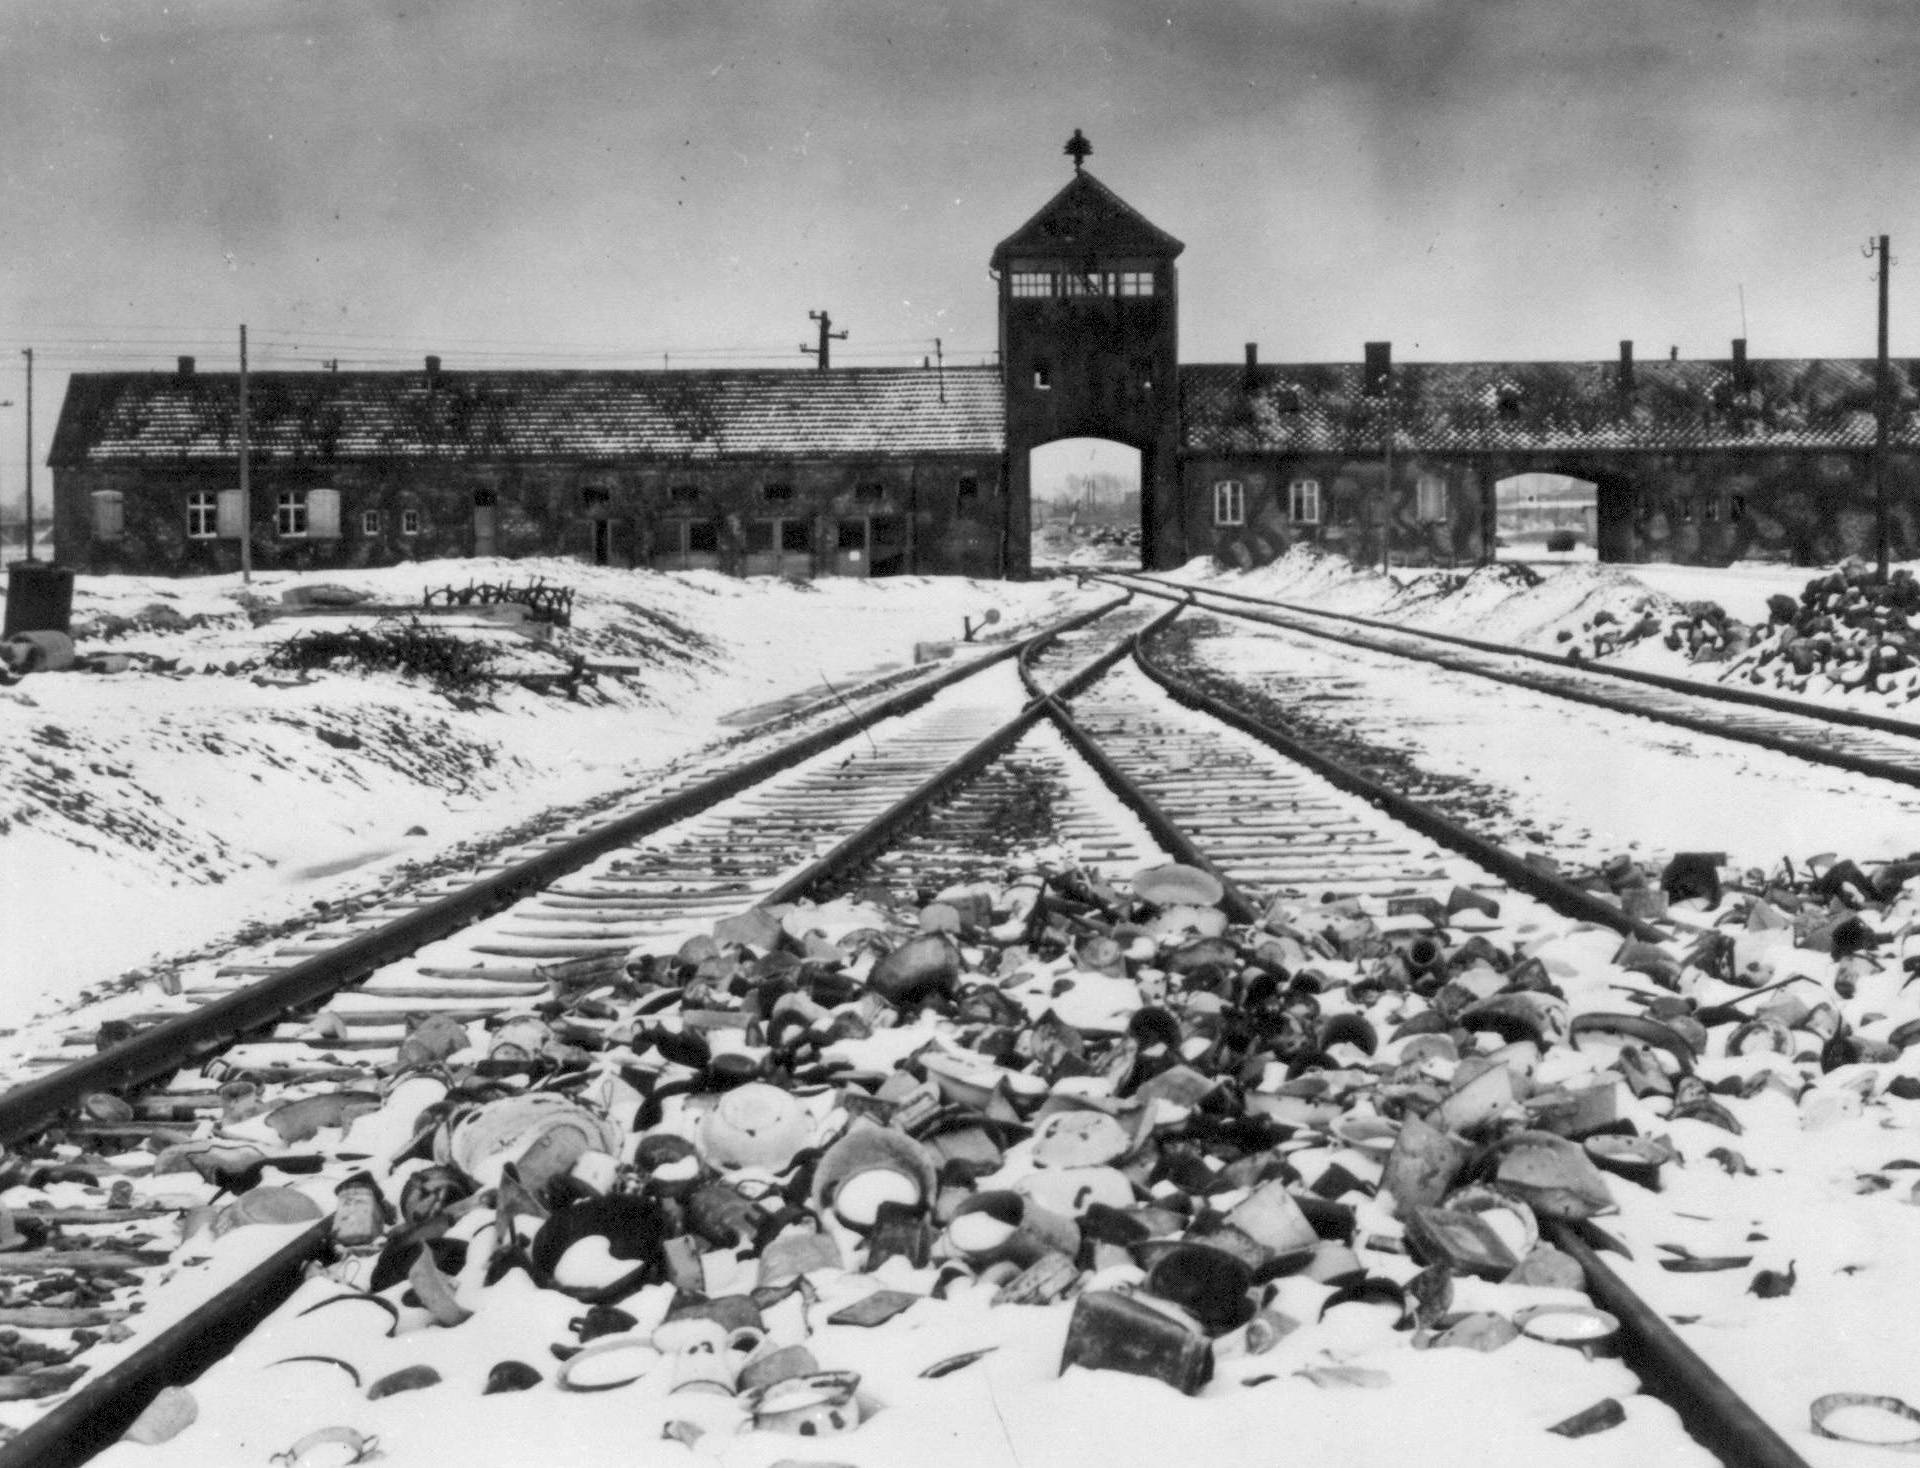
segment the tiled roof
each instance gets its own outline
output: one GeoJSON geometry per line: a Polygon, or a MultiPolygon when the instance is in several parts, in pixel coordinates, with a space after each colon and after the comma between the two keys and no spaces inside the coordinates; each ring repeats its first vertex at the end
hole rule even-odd
{"type": "MultiPolygon", "coordinates": [[[[1005,418],[1001,376],[992,366],[938,370],[861,368],[827,370],[440,371],[431,387],[424,372],[268,372],[249,375],[249,443],[261,459],[484,458],[508,459],[802,457],[821,455],[999,454],[1004,446],[1005,418]]],[[[56,466],[217,459],[236,453],[237,374],[91,373],[72,376],[48,461],[56,466]]]]}
{"type": "MultiPolygon", "coordinates": [[[[1874,444],[1874,362],[1870,359],[1749,360],[1747,386],[1739,387],[1732,362],[1660,360],[1634,363],[1632,390],[1620,391],[1617,362],[1547,363],[1396,364],[1393,370],[1396,446],[1409,451],[1697,450],[1729,448],[1862,449],[1874,444]]],[[[1379,452],[1384,424],[1384,399],[1363,395],[1361,364],[1259,365],[1250,386],[1245,366],[1185,365],[1180,372],[1185,447],[1193,453],[1379,452]]],[[[1894,360],[1890,443],[1920,448],[1920,361],[1894,360]]]]}
{"type": "Polygon", "coordinates": [[[1031,218],[997,246],[990,260],[993,269],[1003,269],[1010,254],[1053,257],[1132,256],[1172,259],[1184,249],[1183,243],[1154,225],[1089,173],[1079,172],[1031,218]]]}

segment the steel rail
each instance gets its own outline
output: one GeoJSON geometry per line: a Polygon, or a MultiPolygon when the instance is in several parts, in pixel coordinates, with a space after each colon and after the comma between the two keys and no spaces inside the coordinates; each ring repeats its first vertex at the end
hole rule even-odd
{"type": "MultiPolygon", "coordinates": [[[[1920,726],[1855,710],[1831,709],[1745,690],[1593,662],[1572,663],[1537,651],[1399,625],[1354,614],[1334,612],[1149,578],[1168,588],[1145,594],[1182,599],[1197,606],[1196,595],[1245,602],[1280,613],[1342,621],[1388,633],[1458,645],[1482,653],[1541,663],[1563,674],[1599,674],[1706,701],[1746,705],[1814,722],[1861,728],[1906,739],[1920,739],[1920,726]]],[[[1636,706],[1565,684],[1549,686],[1522,676],[1410,649],[1386,647],[1358,636],[1220,607],[1206,609],[1288,628],[1302,634],[1441,667],[1578,703],[1641,717],[1879,779],[1920,788],[1920,771],[1867,756],[1826,748],[1767,731],[1728,725],[1674,710],[1636,706]]],[[[1105,575],[1101,579],[1120,587],[1126,584],[1105,575]]]]}
{"type": "Polygon", "coordinates": [[[113,1445],[163,1388],[188,1381],[222,1357],[297,1289],[308,1261],[317,1257],[330,1239],[331,1219],[324,1219],[304,1229],[217,1294],[89,1381],[0,1446],[0,1468],[74,1468],[113,1445]]]}
{"type": "Polygon", "coordinates": [[[1592,1298],[1621,1323],[1623,1359],[1652,1393],[1672,1405],[1694,1438],[1725,1463],[1740,1468],[1809,1468],[1805,1461],[1602,1259],[1577,1231],[1564,1222],[1548,1220],[1544,1227],[1553,1244],[1574,1258],[1584,1271],[1592,1298]]]}
{"type": "MultiPolygon", "coordinates": [[[[795,901],[838,876],[856,868],[881,851],[920,813],[1004,755],[1045,715],[1051,694],[1037,688],[1031,676],[1031,659],[1059,634],[1055,628],[1022,644],[1018,654],[1022,681],[1031,696],[1018,714],[877,816],[776,888],[759,903],[760,907],[795,901]]],[[[1121,638],[1115,648],[1069,678],[1063,686],[1084,687],[1126,652],[1128,642],[1121,638]]]]}
{"type": "Polygon", "coordinates": [[[1462,855],[1565,916],[1606,926],[1624,935],[1653,942],[1666,942],[1673,934],[1625,912],[1591,892],[1532,866],[1500,845],[1473,832],[1425,804],[1377,782],[1309,746],[1296,737],[1248,715],[1205,692],[1179,680],[1155,663],[1141,640],[1135,658],[1142,672],[1179,702],[1246,733],[1286,757],[1309,768],[1339,788],[1371,803],[1405,824],[1462,855]]]}
{"type": "Polygon", "coordinates": [[[851,717],[510,866],[275,975],[147,1029],[99,1053],[0,1093],[0,1144],[11,1144],[35,1134],[90,1093],[122,1090],[146,1084],[324,998],[433,941],[446,937],[614,850],[700,812],[840,742],[860,735],[871,722],[909,712],[946,688],[1018,653],[1027,641],[1052,638],[1101,617],[1125,602],[1123,598],[1067,619],[1022,642],[1012,642],[851,717]]]}
{"type": "Polygon", "coordinates": [[[1039,690],[1025,655],[1022,659],[1021,677],[1043,702],[1044,711],[1066,740],[1122,802],[1131,808],[1158,843],[1182,862],[1210,873],[1223,887],[1223,908],[1234,923],[1258,922],[1258,911],[1234,881],[1195,843],[1145,790],[1128,777],[1071,715],[1064,701],[1090,685],[1131,652],[1137,657],[1140,639],[1174,620],[1182,609],[1176,605],[1108,652],[1059,689],[1047,693],[1039,690]]]}

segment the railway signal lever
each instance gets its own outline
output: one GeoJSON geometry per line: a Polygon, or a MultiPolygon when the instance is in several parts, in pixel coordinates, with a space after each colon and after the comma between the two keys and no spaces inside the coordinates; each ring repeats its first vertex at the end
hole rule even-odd
{"type": "Polygon", "coordinates": [[[1000,612],[996,609],[990,609],[976,622],[971,618],[963,616],[963,641],[972,642],[978,631],[987,626],[997,624],[1000,620],[1000,612]]]}

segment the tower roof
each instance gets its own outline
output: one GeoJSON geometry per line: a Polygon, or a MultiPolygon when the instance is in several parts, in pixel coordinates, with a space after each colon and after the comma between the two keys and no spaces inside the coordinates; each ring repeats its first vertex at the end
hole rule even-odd
{"type": "Polygon", "coordinates": [[[1077,170],[1073,178],[1022,226],[996,246],[991,259],[993,269],[1004,269],[1009,256],[1017,255],[1175,258],[1185,248],[1182,242],[1157,227],[1091,174],[1077,170]]]}

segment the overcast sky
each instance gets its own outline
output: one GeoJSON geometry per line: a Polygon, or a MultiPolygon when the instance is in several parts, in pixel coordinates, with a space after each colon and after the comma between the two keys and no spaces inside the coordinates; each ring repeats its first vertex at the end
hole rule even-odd
{"type": "Polygon", "coordinates": [[[35,347],[34,460],[44,460],[69,369],[169,366],[181,352],[230,371],[244,321],[254,368],[411,365],[433,351],[450,367],[806,364],[810,308],[832,312],[837,364],[912,364],[941,342],[947,361],[989,361],[995,342],[989,253],[1071,176],[1061,145],[1077,126],[1093,141],[1088,169],[1188,247],[1180,262],[1182,357],[1234,361],[1255,340],[1264,360],[1356,360],[1366,339],[1390,339],[1400,360],[1607,359],[1630,337],[1639,356],[1715,357],[1744,333],[1754,356],[1872,355],[1876,343],[1870,236],[1894,237],[1892,351],[1920,356],[1920,302],[1898,267],[1903,244],[1920,260],[1920,28],[1909,0],[764,0],[0,0],[0,399],[0,496],[22,485],[23,347],[35,347]]]}

